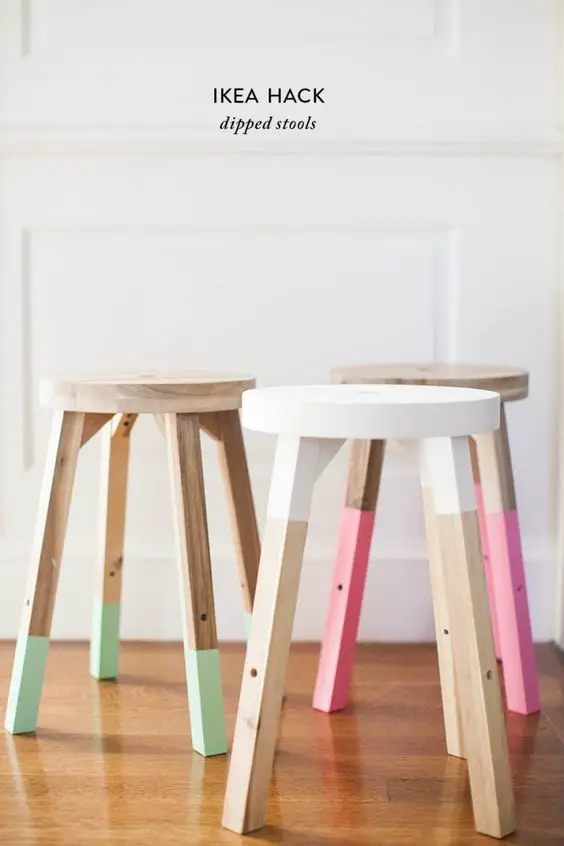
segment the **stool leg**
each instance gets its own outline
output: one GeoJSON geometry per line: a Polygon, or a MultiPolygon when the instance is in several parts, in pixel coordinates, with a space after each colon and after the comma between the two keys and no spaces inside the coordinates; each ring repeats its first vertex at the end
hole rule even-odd
{"type": "Polygon", "coordinates": [[[127,482],[130,447],[130,434],[137,416],[133,414],[123,414],[115,417],[112,425],[106,427],[103,433],[103,443],[99,519],[99,545],[97,567],[97,592],[94,599],[92,631],[90,654],[90,674],[98,679],[115,679],[118,674],[120,637],[119,633],[127,489],[127,482]]]}
{"type": "Polygon", "coordinates": [[[312,495],[315,480],[340,447],[342,441],[323,441],[295,436],[283,436],[278,439],[250,634],[243,676],[223,813],[223,826],[239,833],[249,832],[263,826],[272,770],[289,651],[312,495]]]}
{"type": "Polygon", "coordinates": [[[469,775],[476,828],[480,832],[496,838],[504,837],[515,829],[514,801],[497,666],[495,658],[480,540],[468,438],[430,438],[422,443],[422,474],[424,486],[429,485],[432,492],[441,559],[445,564],[443,570],[446,595],[445,599],[449,614],[456,668],[456,680],[462,715],[462,728],[468,760],[469,775]]]}
{"type": "Polygon", "coordinates": [[[226,490],[230,516],[235,542],[239,576],[248,632],[255,593],[260,554],[260,544],[254,503],[239,413],[236,409],[217,413],[219,432],[219,452],[220,464],[226,490]]]}
{"type": "Polygon", "coordinates": [[[98,432],[115,416],[110,413],[104,413],[92,412],[85,415],[82,437],[81,442],[81,447],[93,439],[98,432]]]}
{"type": "Polygon", "coordinates": [[[502,661],[508,710],[523,714],[538,712],[540,708],[537,672],[528,603],[514,484],[505,412],[502,404],[500,429],[492,433],[476,436],[476,441],[486,516],[492,583],[497,614],[500,655],[502,661]]]}
{"type": "Polygon", "coordinates": [[[352,447],[345,504],[342,514],[336,561],[334,569],[329,610],[326,621],[312,706],[321,711],[330,712],[345,708],[348,702],[349,686],[353,667],[363,594],[368,564],[385,449],[385,441],[354,441],[352,447]]]}
{"type": "Polygon", "coordinates": [[[488,537],[487,523],[479,466],[477,451],[475,440],[471,437],[470,444],[472,466],[477,506],[477,511],[479,527],[489,601],[495,652],[497,658],[500,659],[501,653],[499,635],[499,627],[496,604],[488,537]]]}
{"type": "Polygon", "coordinates": [[[223,754],[227,751],[226,730],[215,614],[209,542],[198,414],[166,414],[165,421],[173,502],[175,507],[175,532],[180,583],[184,649],[193,748],[204,756],[223,754]]]}
{"type": "Polygon", "coordinates": [[[57,412],[54,416],[41,492],[26,595],[17,642],[6,712],[5,727],[8,732],[17,734],[35,731],[49,644],[49,639],[74,481],[85,417],[83,413],[57,412]]]}
{"type": "Polygon", "coordinates": [[[453,645],[451,617],[447,601],[446,576],[444,564],[441,555],[439,535],[439,527],[430,482],[423,473],[422,484],[422,492],[430,571],[438,658],[447,750],[449,755],[465,758],[466,754],[464,750],[461,707],[456,680],[456,665],[453,645]]]}

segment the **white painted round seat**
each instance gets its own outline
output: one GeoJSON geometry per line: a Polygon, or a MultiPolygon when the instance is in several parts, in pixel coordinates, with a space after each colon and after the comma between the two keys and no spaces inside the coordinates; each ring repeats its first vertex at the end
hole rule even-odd
{"type": "Polygon", "coordinates": [[[498,393],[483,390],[445,387],[390,385],[331,385],[319,386],[277,387],[249,390],[243,393],[242,412],[243,425],[248,429],[273,434],[323,438],[356,439],[400,439],[462,436],[490,432],[499,426],[500,398],[498,393]]]}

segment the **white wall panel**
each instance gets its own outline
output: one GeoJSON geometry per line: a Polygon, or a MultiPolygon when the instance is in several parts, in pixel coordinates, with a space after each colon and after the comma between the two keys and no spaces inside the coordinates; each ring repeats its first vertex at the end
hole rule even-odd
{"type": "MultiPolygon", "coordinates": [[[[293,0],[275,8],[250,0],[235,4],[171,0],[0,0],[0,386],[0,637],[15,635],[49,419],[36,403],[36,379],[51,372],[212,368],[255,371],[263,384],[326,380],[332,364],[409,359],[515,363],[531,368],[531,398],[508,411],[535,631],[540,640],[550,637],[554,576],[551,545],[555,317],[557,261],[559,117],[556,1],[548,0],[352,0],[344,17],[341,3],[293,0]],[[292,142],[274,133],[258,142],[224,137],[216,127],[226,108],[210,103],[213,85],[323,85],[328,93],[317,130],[292,142]],[[230,155],[253,145],[258,155],[230,155]]],[[[362,638],[433,639],[433,627],[416,472],[400,447],[392,447],[387,464],[361,631],[362,638]]],[[[179,637],[172,532],[163,444],[150,420],[135,429],[125,574],[124,635],[131,637],[179,637]]],[[[54,631],[57,636],[87,637],[95,540],[98,448],[94,442],[82,454],[54,631]]],[[[320,636],[347,460],[343,453],[326,471],[316,492],[295,636],[320,636]]],[[[238,639],[243,630],[225,506],[213,446],[204,443],[220,635],[238,639]]],[[[274,445],[269,437],[247,437],[259,514],[264,515],[274,445]]],[[[269,106],[236,106],[241,115],[268,114],[269,106]]]]}
{"type": "MultiPolygon", "coordinates": [[[[301,117],[313,114],[318,120],[317,129],[298,138],[310,147],[323,140],[355,141],[435,139],[537,139],[553,135],[556,92],[556,0],[393,0],[351,0],[344,11],[340,3],[293,0],[280,6],[248,0],[232,5],[219,0],[116,0],[94,3],[89,0],[4,0],[0,7],[0,125],[5,131],[42,126],[68,131],[70,127],[90,126],[102,130],[118,126],[135,133],[153,131],[158,124],[177,134],[190,129],[189,139],[226,140],[218,125],[225,115],[301,117]],[[253,104],[226,106],[212,104],[213,86],[255,87],[262,101],[268,86],[324,86],[327,104],[313,106],[253,104]]],[[[298,140],[291,132],[259,133],[247,139],[249,144],[287,144],[298,140]]]]}

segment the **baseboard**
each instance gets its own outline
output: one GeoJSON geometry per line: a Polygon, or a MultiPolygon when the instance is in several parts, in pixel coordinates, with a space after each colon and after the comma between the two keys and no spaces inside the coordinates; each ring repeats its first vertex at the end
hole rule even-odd
{"type": "MultiPolygon", "coordinates": [[[[386,550],[373,559],[368,573],[359,637],[364,642],[430,642],[435,639],[427,562],[420,550],[386,550]]],[[[122,639],[165,641],[179,640],[181,633],[175,563],[172,558],[147,557],[133,553],[125,559],[122,616],[122,639]]],[[[64,560],[54,619],[53,638],[79,640],[89,639],[93,588],[93,560],[83,554],[76,555],[71,551],[64,560]]],[[[293,638],[298,641],[318,641],[322,634],[330,591],[332,559],[330,553],[306,552],[293,638]]],[[[553,620],[545,611],[553,606],[554,584],[554,564],[548,553],[525,546],[527,579],[534,636],[537,643],[553,640],[553,620]]],[[[214,558],[214,579],[219,637],[225,641],[242,641],[245,637],[244,621],[234,560],[228,554],[214,558]]],[[[27,556],[21,549],[9,551],[5,546],[0,552],[0,589],[3,600],[3,612],[0,619],[0,639],[15,638],[26,584],[27,556]]]]}

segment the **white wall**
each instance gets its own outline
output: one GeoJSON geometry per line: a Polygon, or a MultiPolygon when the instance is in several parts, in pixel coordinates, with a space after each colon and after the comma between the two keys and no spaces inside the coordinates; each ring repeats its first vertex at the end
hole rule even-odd
{"type": "MultiPolygon", "coordinates": [[[[49,416],[36,405],[37,377],[58,372],[209,368],[255,372],[262,384],[325,381],[332,364],[410,359],[516,363],[531,368],[531,398],[510,408],[510,423],[535,636],[551,638],[555,576],[551,550],[555,372],[554,357],[561,132],[557,0],[355,0],[290,0],[278,5],[246,0],[0,0],[0,284],[1,298],[0,529],[0,637],[16,634],[49,416]],[[212,87],[235,84],[263,89],[269,85],[324,85],[327,105],[315,107],[316,131],[234,139],[217,129],[225,114],[292,116],[312,113],[312,107],[224,107],[212,104],[212,87]]],[[[393,446],[389,454],[361,628],[363,639],[433,639],[433,626],[415,467],[393,446]]],[[[126,557],[123,631],[126,637],[175,638],[180,636],[165,458],[157,430],[148,419],[135,430],[126,557]]],[[[53,635],[86,638],[89,630],[98,451],[95,442],[82,455],[53,635]]],[[[299,638],[319,638],[326,608],[346,461],[344,454],[328,469],[317,489],[295,634],[299,638]]],[[[208,495],[220,636],[241,639],[243,630],[226,513],[212,445],[205,443],[208,495]]],[[[261,522],[274,449],[270,438],[247,437],[261,522]]]]}

